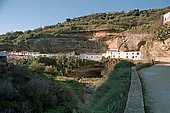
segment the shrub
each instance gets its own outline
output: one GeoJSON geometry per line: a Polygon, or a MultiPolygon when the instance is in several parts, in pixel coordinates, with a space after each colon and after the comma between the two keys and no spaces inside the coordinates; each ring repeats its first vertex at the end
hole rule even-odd
{"type": "Polygon", "coordinates": [[[3,81],[4,82],[0,83],[0,98],[7,99],[14,99],[12,98],[16,97],[18,92],[17,91],[13,86],[11,82],[3,81]]]}
{"type": "Polygon", "coordinates": [[[27,67],[18,66],[14,66],[14,69],[10,72],[5,75],[7,76],[2,76],[2,78],[0,78],[0,81],[4,81],[0,83],[0,112],[6,112],[23,113],[21,112],[28,113],[33,112],[40,113],[48,109],[61,109],[61,106],[63,111],[64,112],[59,112],[61,113],[72,112],[73,109],[78,109],[78,105],[77,104],[79,99],[78,99],[72,91],[65,87],[60,85],[57,81],[54,81],[40,74],[38,74],[42,76],[37,76],[32,71],[31,73],[29,69],[24,69],[27,67]],[[22,79],[20,80],[17,79],[22,79]]]}
{"type": "Polygon", "coordinates": [[[128,68],[136,65],[133,63],[134,62],[123,60],[120,61],[120,62],[116,64],[114,68],[116,69],[119,68],[128,68]]]}
{"type": "Polygon", "coordinates": [[[29,67],[34,71],[41,73],[44,71],[45,67],[46,66],[42,63],[38,63],[37,61],[33,61],[30,65],[29,67]]]}

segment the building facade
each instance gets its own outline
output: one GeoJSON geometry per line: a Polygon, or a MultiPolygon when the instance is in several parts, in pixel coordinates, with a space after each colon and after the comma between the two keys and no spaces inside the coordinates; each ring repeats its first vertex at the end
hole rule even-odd
{"type": "Polygon", "coordinates": [[[78,55],[78,58],[83,59],[96,61],[100,61],[102,58],[102,54],[92,53],[84,53],[86,54],[82,54],[78,55]]]}
{"type": "Polygon", "coordinates": [[[65,56],[68,58],[72,56],[76,56],[81,59],[91,60],[96,61],[101,61],[103,56],[104,57],[106,58],[108,57],[117,59],[121,58],[122,59],[140,60],[142,60],[141,57],[141,53],[139,51],[127,52],[119,52],[118,49],[111,49],[107,51],[105,52],[107,53],[82,53],[79,55],[75,55],[75,52],[63,53],[46,54],[43,54],[39,52],[30,52],[26,51],[16,52],[10,52],[11,57],[19,58],[23,58],[28,59],[40,57],[50,57],[65,56]]]}
{"type": "Polygon", "coordinates": [[[169,12],[165,14],[164,13],[163,20],[163,24],[167,26],[170,26],[170,12],[169,12]]]}
{"type": "Polygon", "coordinates": [[[111,50],[106,51],[105,57],[116,58],[128,59],[135,60],[141,60],[141,53],[139,51],[127,52],[120,52],[113,50],[109,49],[111,50]]]}

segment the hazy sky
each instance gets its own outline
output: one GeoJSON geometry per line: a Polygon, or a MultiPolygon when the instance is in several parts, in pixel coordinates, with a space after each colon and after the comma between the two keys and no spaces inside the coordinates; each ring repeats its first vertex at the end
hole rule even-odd
{"type": "Polygon", "coordinates": [[[144,9],[161,8],[165,7],[170,6],[170,0],[0,0],[0,34],[13,31],[22,30],[34,29],[36,28],[54,24],[65,21],[66,18],[72,18],[81,16],[93,13],[105,12],[114,11],[121,11],[123,10],[128,11],[132,9],[144,9]]]}

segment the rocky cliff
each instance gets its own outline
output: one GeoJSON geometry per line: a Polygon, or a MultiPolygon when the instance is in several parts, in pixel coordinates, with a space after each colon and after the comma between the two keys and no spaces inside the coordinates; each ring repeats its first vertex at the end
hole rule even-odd
{"type": "Polygon", "coordinates": [[[134,34],[118,31],[98,30],[100,31],[96,31],[70,32],[62,33],[60,34],[56,37],[51,37],[45,36],[33,39],[34,38],[23,40],[16,40],[10,43],[6,44],[6,46],[2,46],[1,49],[8,49],[20,51],[23,50],[30,50],[44,52],[48,53],[49,52],[54,52],[52,53],[60,52],[64,52],[75,51],[79,53],[88,52],[104,52],[109,49],[119,49],[119,51],[139,51],[141,46],[151,39],[151,35],[149,34],[134,34]],[[9,48],[8,46],[7,45],[10,44],[9,48]],[[14,46],[11,49],[10,47],[14,46]]]}

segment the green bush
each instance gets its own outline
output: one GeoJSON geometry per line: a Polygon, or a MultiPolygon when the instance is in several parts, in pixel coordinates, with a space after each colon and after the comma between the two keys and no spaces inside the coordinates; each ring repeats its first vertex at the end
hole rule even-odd
{"type": "Polygon", "coordinates": [[[49,79],[43,75],[38,74],[42,76],[37,76],[37,74],[32,72],[28,69],[25,68],[27,67],[19,66],[14,66],[13,70],[12,70],[4,76],[3,75],[0,79],[0,112],[11,112],[15,113],[28,112],[32,112],[41,113],[48,109],[60,109],[61,106],[63,110],[64,111],[59,113],[64,113],[68,112],[70,113],[75,109],[79,109],[77,104],[79,99],[75,95],[73,92],[64,86],[62,86],[56,81],[49,79]]]}
{"type": "Polygon", "coordinates": [[[156,31],[155,32],[153,37],[153,41],[154,40],[162,41],[165,42],[163,41],[167,39],[170,38],[170,28],[166,27],[163,27],[161,28],[156,31]]]}
{"type": "Polygon", "coordinates": [[[114,68],[116,69],[121,68],[128,68],[136,65],[133,63],[134,62],[123,60],[120,61],[120,62],[116,64],[114,68]]]}
{"type": "Polygon", "coordinates": [[[94,93],[95,97],[95,98],[89,109],[91,109],[91,112],[97,113],[95,112],[108,113],[123,113],[125,108],[128,95],[130,84],[130,66],[129,68],[125,67],[126,68],[120,67],[122,68],[117,68],[112,71],[108,76],[108,79],[102,84],[97,89],[94,93]]]}

